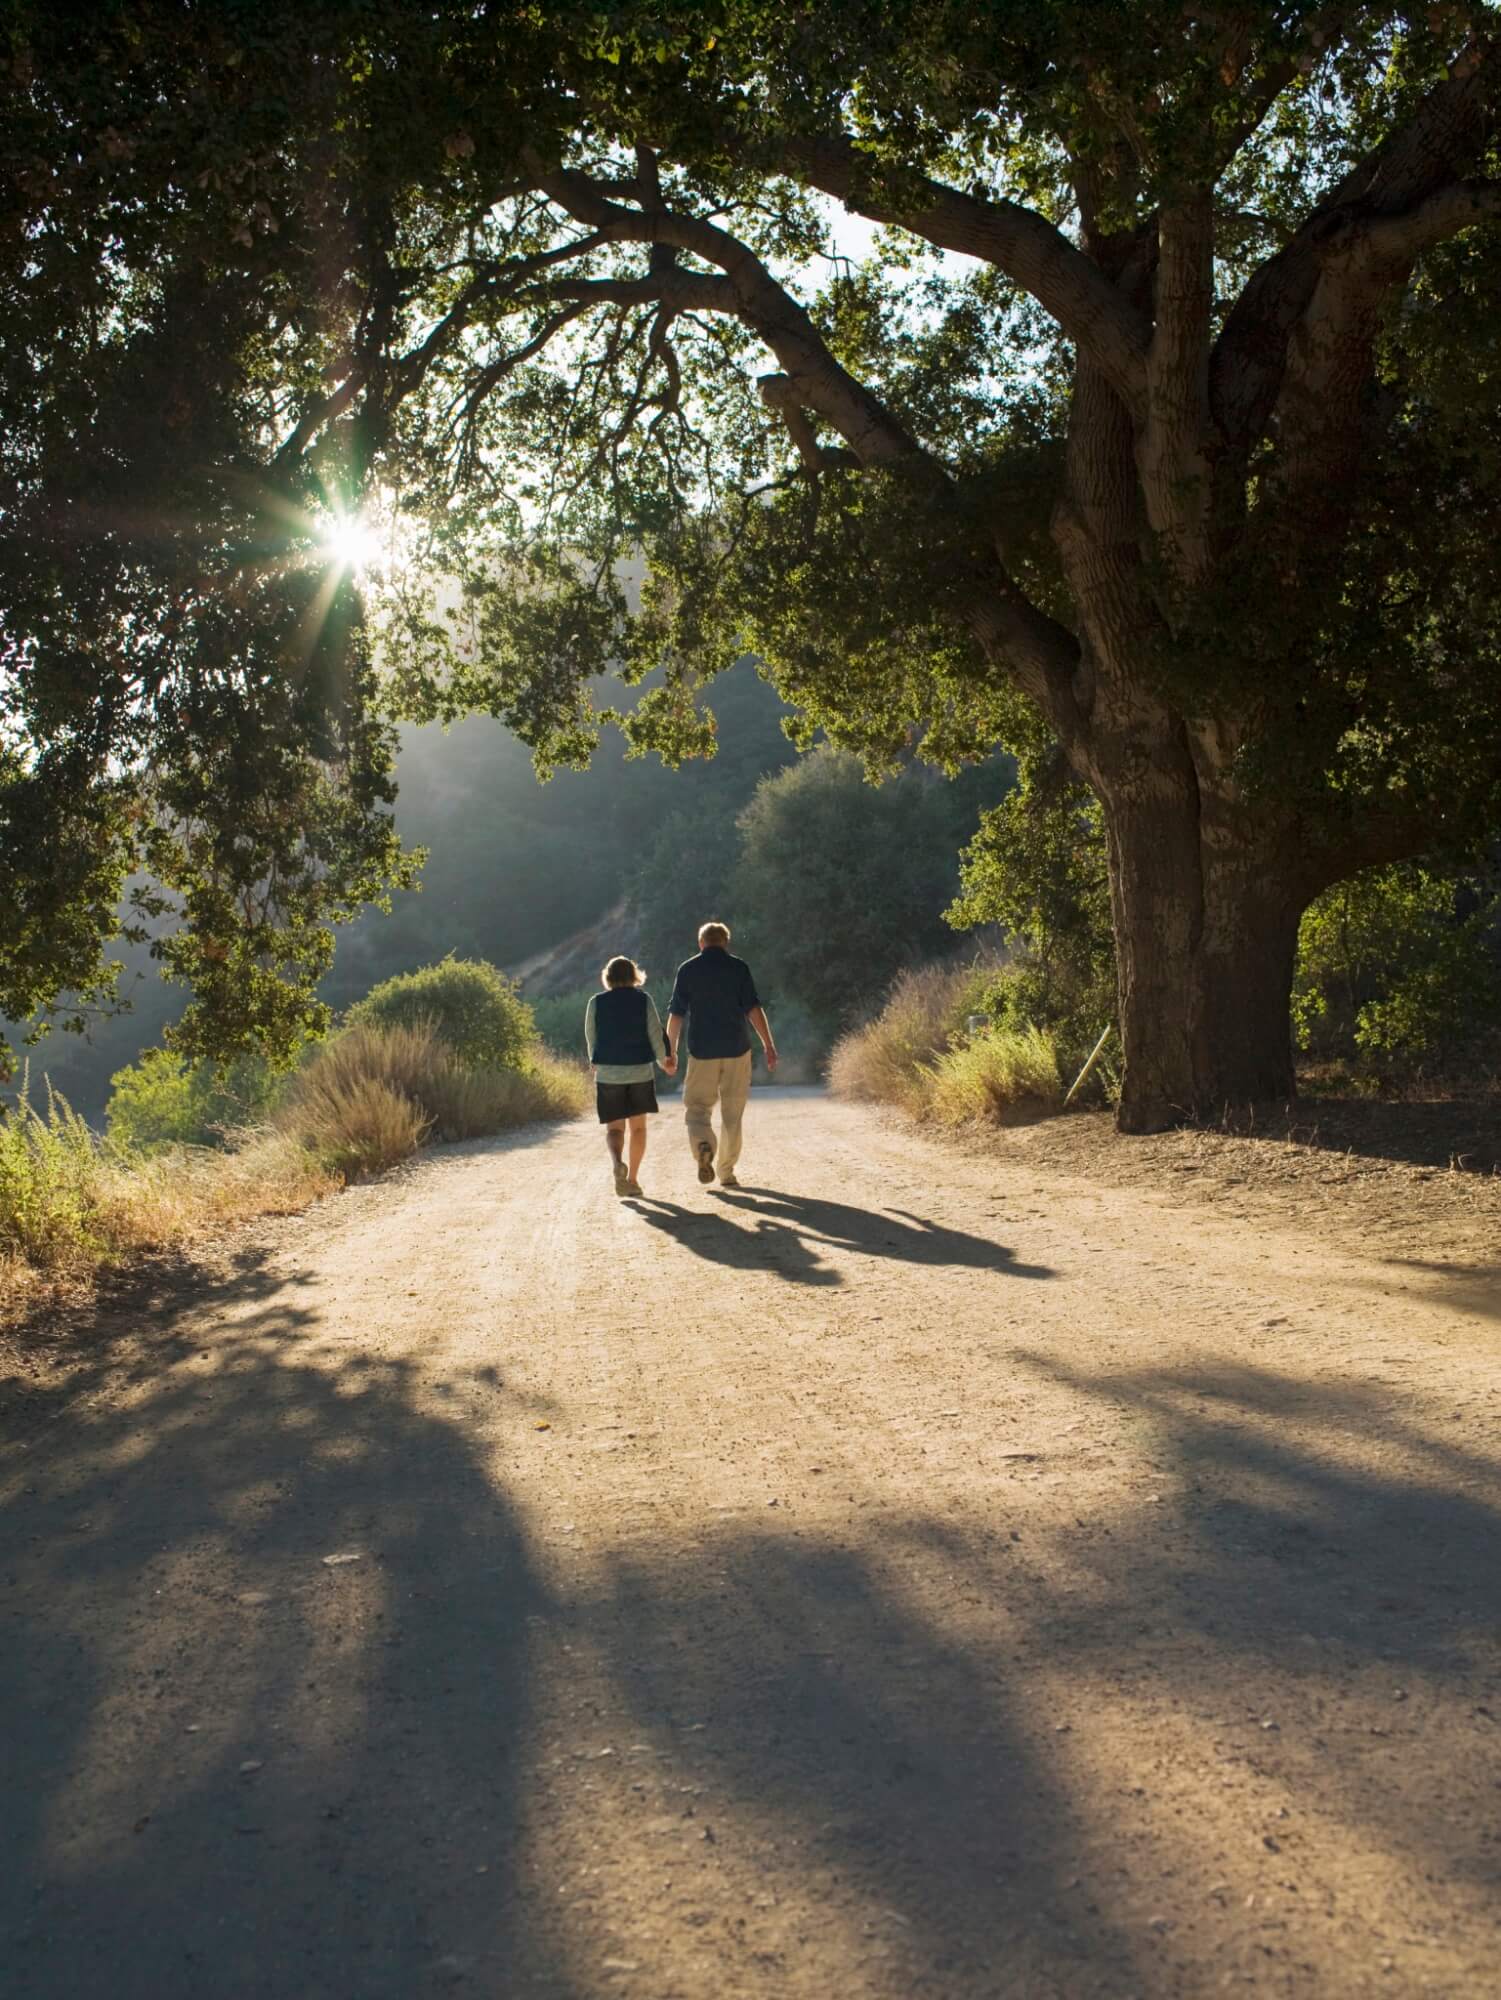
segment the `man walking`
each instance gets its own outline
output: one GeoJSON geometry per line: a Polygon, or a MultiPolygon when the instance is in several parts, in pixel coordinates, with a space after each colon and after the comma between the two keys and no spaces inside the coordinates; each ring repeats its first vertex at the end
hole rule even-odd
{"type": "Polygon", "coordinates": [[[747,1021],[762,1041],[768,1072],[776,1070],[777,1054],[767,1017],[759,1001],[749,965],[729,953],[730,931],[722,922],[703,923],[698,934],[700,952],[679,966],[669,1008],[666,1033],[669,1049],[676,1059],[685,1020],[688,1034],[688,1060],[683,1094],[688,1136],[701,1184],[711,1183],[717,1170],[722,1187],[738,1187],[734,1169],[741,1150],[743,1116],[750,1087],[752,1056],[747,1021]],[[713,1113],[717,1102],[721,1117],[716,1155],[713,1113]]]}

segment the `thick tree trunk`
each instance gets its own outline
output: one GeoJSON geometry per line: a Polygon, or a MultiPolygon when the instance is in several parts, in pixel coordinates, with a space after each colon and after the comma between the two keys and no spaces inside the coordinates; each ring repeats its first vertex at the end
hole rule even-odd
{"type": "Polygon", "coordinates": [[[1284,841],[1249,818],[1236,825],[1220,810],[1203,811],[1191,761],[1177,745],[1165,740],[1147,757],[1133,757],[1131,773],[1105,799],[1125,1069],[1118,1121],[1123,1132],[1149,1132],[1263,1098],[1288,1098],[1294,1093],[1289,1014],[1296,937],[1302,901],[1284,841]]]}

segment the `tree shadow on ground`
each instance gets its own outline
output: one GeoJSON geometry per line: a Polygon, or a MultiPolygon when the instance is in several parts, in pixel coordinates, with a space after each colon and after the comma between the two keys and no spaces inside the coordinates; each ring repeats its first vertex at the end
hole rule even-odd
{"type": "Polygon", "coordinates": [[[1272,1102],[1229,1113],[1222,1124],[1209,1127],[1238,1137],[1291,1143],[1334,1154],[1347,1154],[1483,1176],[1501,1172],[1501,1102],[1493,1099],[1392,1102],[1309,1096],[1290,1104],[1272,1102]]]}
{"type": "Polygon", "coordinates": [[[1041,1549],[1012,1541],[992,1507],[769,1532],[711,1529],[689,1564],[679,1543],[604,1557],[572,1600],[548,1594],[497,1476],[405,1365],[329,1357],[304,1286],[248,1255],[206,1294],[164,1308],[133,1399],[121,1394],[106,1326],[73,1329],[74,1375],[3,1464],[11,1619],[0,1679],[11,1775],[0,1874],[8,1991],[51,2000],[82,1994],[391,2000],[451,1989],[562,2000],[620,1987],[580,1986],[568,1963],[576,1924],[548,1880],[523,1884],[519,1854],[555,1801],[526,1802],[522,1780],[544,1707],[536,1620],[562,1625],[694,1805],[701,1875],[685,1875],[717,1982],[688,1991],[806,1991],[800,1949],[847,1967],[846,1992],[964,2000],[1196,1991],[1204,1966],[1145,1924],[1160,1874],[1193,1875],[1192,1827],[1131,1787],[1125,1753],[1083,1780],[1036,1689],[1198,1713],[1205,1748],[1247,1731],[1262,1765],[1298,1756],[1323,1820],[1479,1898],[1497,1877],[1469,1800],[1488,1779],[1495,1732],[1468,1695],[1501,1609],[1495,1460],[1448,1444],[1390,1396],[1212,1358],[1195,1368],[1074,1372],[1033,1353],[1016,1365],[1152,1432],[1163,1499],[1122,1497],[1041,1549]],[[757,1957],[720,1903],[709,1857],[733,1846],[818,1929],[757,1957]],[[1338,1704],[1368,1671],[1424,1701],[1422,1744],[1342,1732],[1338,1704]]]}
{"type": "MultiPolygon", "coordinates": [[[[1127,1511],[1105,1534],[1080,1536],[1071,1554],[1094,1578],[1083,1616],[1061,1604],[1036,1627],[1037,1639],[1076,1656],[1110,1655],[1147,1601],[1162,1605],[1160,1636],[1180,1639],[1201,1700],[1219,1695],[1233,1717],[1242,1672],[1252,1687],[1296,1686],[1316,1699],[1350,1691],[1349,1675],[1377,1669],[1382,1700],[1399,1704],[1421,1687],[1437,1708],[1454,1699],[1453,1726],[1474,1738],[1473,1753],[1493,1756],[1498,1724],[1480,1692],[1497,1668],[1495,1636],[1501,1621],[1501,1458],[1448,1442],[1440,1435],[1450,1403],[1433,1403],[1420,1421],[1420,1390],[1315,1380],[1212,1355],[1195,1367],[1081,1373],[1042,1355],[1017,1352],[1018,1364],[1151,1427],[1158,1480],[1173,1491],[1127,1511]]],[[[1501,1865],[1466,1846],[1455,1786],[1473,1775],[1462,1751],[1447,1770],[1432,1713],[1419,1723],[1429,1767],[1414,1784],[1409,1755],[1371,1756],[1366,1725],[1341,1743],[1337,1714],[1317,1748],[1348,1789],[1352,1814],[1424,1870],[1486,1871],[1501,1886],[1501,1865]]]]}
{"type": "MultiPolygon", "coordinates": [[[[630,1554],[613,1567],[612,1592],[584,1612],[593,1643],[612,1641],[635,1732],[645,1735],[691,1799],[693,1817],[672,1871],[679,1880],[708,1843],[730,1848],[774,1901],[794,1904],[794,1930],[814,1922],[836,1944],[841,1993],[996,2000],[1020,1994],[1123,1995],[1141,1991],[1138,1946],[1112,1918],[1109,1891],[1080,1881],[1080,1852],[1099,1802],[1073,1796],[1051,1738],[1030,1717],[1026,1675],[1002,1644],[967,1642],[937,1623],[899,1571],[932,1566],[934,1551],[893,1522],[879,1551],[730,1529],[709,1539],[693,1567],[630,1554]]],[[[1015,1580],[970,1548],[946,1547],[936,1559],[972,1590],[990,1590],[1003,1617],[1015,1580]]],[[[766,1994],[786,1990],[799,1965],[785,1950],[760,1953],[766,1994]]],[[[733,1954],[726,1955],[722,1990],[740,1991],[733,1954]]]]}
{"type": "MultiPolygon", "coordinates": [[[[1237,1961],[1212,1934],[1226,1856],[1201,1846],[1206,1792],[1238,1766],[1264,1791],[1296,1800],[1292,1828],[1262,1842],[1254,1820],[1229,1868],[1240,1886],[1293,1871],[1315,1899],[1333,1882],[1362,1914],[1342,1948],[1378,1976],[1370,1896],[1355,1883],[1388,1860],[1397,1880],[1445,1883],[1455,1950],[1486,1963],[1501,1867],[1492,1842],[1493,1753],[1500,1713],[1486,1705],[1501,1598],[1501,1506],[1478,1492],[1497,1464],[1436,1441],[1373,1395],[1235,1365],[1086,1376],[1022,1355],[1032,1370],[1154,1424],[1161,1481],[1179,1491],[1053,1527],[1051,1546],[1016,1542],[985,1518],[882,1516],[878,1532],[716,1533],[691,1566],[628,1554],[581,1624],[631,1696],[634,1727],[673,1762],[710,1839],[736,1841],[767,1884],[846,1925],[850,1992],[982,1997],[1202,1991],[1237,1961]],[[1090,1731],[1103,1719],[1116,1731],[1108,1757],[1079,1766],[1054,1729],[1090,1731]],[[1210,1935],[1174,1945],[1205,1905],[1210,1935]]],[[[1271,1973],[1258,1942],[1246,1941],[1243,1978],[1271,1973]]],[[[1296,1900],[1272,1931],[1299,1928],[1296,1900]]]]}
{"type": "Polygon", "coordinates": [[[530,1620],[546,1607],[514,1517],[458,1429],[426,1413],[404,1365],[314,1353],[320,1329],[298,1286],[248,1254],[225,1276],[170,1299],[154,1294],[152,1343],[134,1364],[117,1368],[118,1320],[79,1315],[52,1356],[69,1378],[28,1398],[26,1436],[6,1455],[3,1485],[10,1618],[0,1680],[10,1778],[0,1850],[0,1920],[9,1992],[19,1996],[228,1994],[242,2000],[313,1994],[403,2000],[470,1972],[487,1988],[571,2000],[573,1983],[518,1912],[515,1875],[520,1760],[528,1725],[530,1620]]]}
{"type": "Polygon", "coordinates": [[[1501,1262],[1483,1263],[1442,1262],[1403,1257],[1383,1259],[1383,1267],[1391,1271],[1416,1273],[1434,1282],[1425,1287],[1424,1299],[1467,1313],[1501,1320],[1501,1262]]]}

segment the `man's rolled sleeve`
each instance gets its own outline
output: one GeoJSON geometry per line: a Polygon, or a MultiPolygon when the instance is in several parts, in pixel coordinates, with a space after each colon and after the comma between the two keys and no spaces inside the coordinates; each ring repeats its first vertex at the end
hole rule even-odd
{"type": "Polygon", "coordinates": [[[682,973],[680,968],[668,1005],[668,1015],[682,1017],[686,1016],[689,1010],[688,1002],[683,989],[682,973]]]}
{"type": "Polygon", "coordinates": [[[760,1004],[753,977],[748,964],[742,963],[742,967],[739,982],[738,1002],[743,1012],[747,1013],[760,1004]]]}

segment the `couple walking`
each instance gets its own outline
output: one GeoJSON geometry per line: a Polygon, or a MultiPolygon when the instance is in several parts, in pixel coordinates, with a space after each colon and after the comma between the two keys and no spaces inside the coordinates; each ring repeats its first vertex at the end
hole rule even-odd
{"type": "Polygon", "coordinates": [[[640,1195],[639,1171],[646,1149],[646,1117],[658,1112],[653,1066],[672,1076],[678,1070],[680,1039],[687,1026],[687,1066],[683,1094],[688,1139],[701,1183],[738,1187],[734,1170],[741,1149],[742,1123],[751,1080],[752,1048],[747,1022],[761,1040],[769,1073],[776,1069],[777,1051],[747,963],[729,953],[730,931],[722,922],[707,922],[698,930],[699,953],[679,966],[669,1006],[665,1035],[658,1011],[641,984],[644,975],[629,957],[614,956],[602,971],[603,990],[589,999],[584,1036],[596,1081],[598,1117],[605,1129],[617,1194],[640,1195]],[[717,1104],[721,1122],[716,1151],[713,1116],[717,1104]]]}

